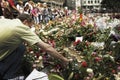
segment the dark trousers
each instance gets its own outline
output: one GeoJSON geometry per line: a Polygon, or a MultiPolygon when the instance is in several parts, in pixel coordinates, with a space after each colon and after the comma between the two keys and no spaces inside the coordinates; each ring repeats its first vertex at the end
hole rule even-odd
{"type": "Polygon", "coordinates": [[[15,78],[17,76],[21,76],[17,74],[18,71],[21,67],[22,60],[24,53],[26,49],[24,45],[23,44],[21,45],[8,56],[4,59],[5,60],[0,61],[0,75],[1,79],[0,80],[5,80],[15,78]]]}
{"type": "MultiPolygon", "coordinates": [[[[3,16],[3,13],[1,5],[0,6],[0,16],[3,16]]],[[[0,2],[0,4],[1,4],[1,3],[0,2]]]]}

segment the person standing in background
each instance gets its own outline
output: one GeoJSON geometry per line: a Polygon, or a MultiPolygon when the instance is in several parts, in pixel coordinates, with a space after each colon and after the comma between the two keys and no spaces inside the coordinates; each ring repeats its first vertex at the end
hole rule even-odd
{"type": "Polygon", "coordinates": [[[17,16],[20,12],[16,7],[14,1],[12,0],[8,0],[9,5],[10,9],[10,11],[11,11],[14,18],[18,17],[17,16]]]}
{"type": "Polygon", "coordinates": [[[17,3],[16,7],[19,11],[21,15],[22,14],[24,9],[23,3],[24,2],[20,0],[19,2],[18,0],[18,5],[17,3]]]}
{"type": "Polygon", "coordinates": [[[7,18],[12,19],[13,17],[12,13],[10,9],[9,4],[7,0],[2,0],[1,4],[2,8],[2,13],[4,18],[7,18]]]}
{"type": "Polygon", "coordinates": [[[2,5],[1,7],[2,0],[0,0],[0,16],[3,16],[2,5]]]}

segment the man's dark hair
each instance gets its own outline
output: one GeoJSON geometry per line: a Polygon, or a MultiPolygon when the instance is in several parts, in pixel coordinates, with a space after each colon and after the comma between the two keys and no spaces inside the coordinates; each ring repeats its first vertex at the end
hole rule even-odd
{"type": "Polygon", "coordinates": [[[4,8],[3,14],[5,18],[12,19],[14,18],[12,13],[9,8],[4,8]]]}
{"type": "Polygon", "coordinates": [[[25,20],[27,20],[29,22],[33,22],[32,16],[28,14],[21,14],[16,17],[21,20],[23,22],[25,20]]]}

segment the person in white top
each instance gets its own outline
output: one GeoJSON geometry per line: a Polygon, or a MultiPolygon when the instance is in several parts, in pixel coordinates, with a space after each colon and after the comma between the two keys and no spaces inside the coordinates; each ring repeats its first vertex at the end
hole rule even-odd
{"type": "Polygon", "coordinates": [[[30,14],[30,9],[29,5],[28,5],[24,6],[24,8],[23,13],[28,14],[30,14]]]}
{"type": "Polygon", "coordinates": [[[22,1],[18,1],[18,4],[16,6],[20,13],[20,14],[23,13],[24,8],[23,3],[22,1]]]}
{"type": "Polygon", "coordinates": [[[30,5],[29,6],[31,11],[33,8],[32,3],[34,2],[32,0],[28,0],[25,4],[24,6],[30,5]]]}

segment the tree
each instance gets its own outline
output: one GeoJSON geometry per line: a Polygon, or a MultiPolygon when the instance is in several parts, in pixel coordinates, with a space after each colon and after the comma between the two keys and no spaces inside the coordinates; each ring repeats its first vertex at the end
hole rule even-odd
{"type": "Polygon", "coordinates": [[[103,0],[101,3],[101,8],[104,9],[104,7],[107,11],[112,12],[120,12],[119,8],[120,10],[120,1],[118,0],[103,0]]]}
{"type": "Polygon", "coordinates": [[[66,7],[67,5],[67,0],[65,0],[63,4],[63,7],[66,7]]]}

